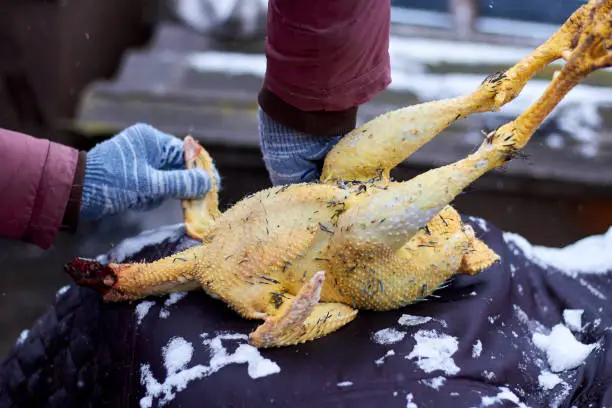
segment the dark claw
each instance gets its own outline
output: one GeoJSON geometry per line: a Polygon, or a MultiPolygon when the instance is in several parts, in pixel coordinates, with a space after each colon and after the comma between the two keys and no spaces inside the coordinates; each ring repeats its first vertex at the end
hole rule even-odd
{"type": "Polygon", "coordinates": [[[65,270],[73,279],[78,285],[89,287],[104,295],[117,281],[117,275],[110,267],[92,259],[82,258],[75,258],[73,261],[64,265],[65,270]]]}

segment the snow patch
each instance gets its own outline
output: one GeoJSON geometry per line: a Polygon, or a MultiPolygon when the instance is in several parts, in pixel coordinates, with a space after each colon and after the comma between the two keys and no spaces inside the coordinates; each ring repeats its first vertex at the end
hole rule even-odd
{"type": "MultiPolygon", "coordinates": [[[[529,54],[530,50],[523,48],[515,52],[509,47],[504,47],[505,52],[491,53],[491,47],[487,44],[461,43],[454,41],[421,40],[414,38],[407,40],[392,36],[390,41],[389,50],[393,80],[389,86],[390,90],[410,92],[423,101],[434,100],[470,94],[479,87],[486,75],[461,73],[441,74],[433,74],[420,71],[414,67],[439,61],[451,62],[459,58],[462,65],[468,63],[470,56],[478,56],[472,60],[476,64],[481,64],[492,57],[498,63],[500,59],[508,59],[508,65],[512,65],[521,58],[529,54]],[[422,53],[424,48],[430,52],[422,53]]],[[[199,71],[224,73],[228,75],[249,75],[257,77],[264,77],[266,65],[265,54],[255,54],[209,51],[191,53],[186,59],[191,68],[199,71]]],[[[573,111],[577,108],[576,118],[592,105],[612,103],[612,96],[605,87],[594,86],[581,84],[565,97],[554,110],[563,109],[563,115],[569,114],[570,110],[564,108],[569,105],[573,111]],[[588,106],[582,107],[587,100],[588,106]]],[[[521,113],[541,95],[549,85],[549,81],[536,79],[528,83],[514,100],[504,106],[504,114],[514,117],[521,113]]],[[[570,131],[576,131],[575,126],[571,123],[564,126],[570,131]]],[[[578,134],[576,138],[585,139],[585,136],[578,134]]],[[[177,58],[173,54],[167,58],[177,58]]],[[[591,117],[588,123],[592,123],[591,117]]]]}
{"type": "Polygon", "coordinates": [[[485,220],[481,218],[472,216],[468,216],[468,220],[475,224],[482,230],[485,232],[489,232],[489,228],[485,220]]]}
{"type": "Polygon", "coordinates": [[[186,296],[187,296],[187,292],[174,292],[176,293],[171,293],[165,301],[163,306],[159,313],[159,317],[163,319],[166,319],[170,314],[169,308],[178,302],[186,296]]]}
{"type": "Polygon", "coordinates": [[[337,383],[337,386],[342,388],[347,387],[349,387],[353,385],[353,382],[351,381],[345,381],[337,383]]]}
{"type": "Polygon", "coordinates": [[[434,389],[437,390],[444,385],[445,381],[446,381],[446,377],[440,376],[432,378],[420,380],[422,381],[421,382],[429,387],[434,389]]]}
{"type": "Polygon", "coordinates": [[[523,403],[522,403],[516,394],[506,387],[499,387],[500,391],[496,396],[488,396],[482,397],[481,406],[490,406],[499,403],[503,405],[503,401],[510,401],[517,405],[518,407],[523,408],[529,408],[523,403]]]}
{"type": "Polygon", "coordinates": [[[440,370],[449,375],[457,374],[460,370],[453,360],[452,356],[458,349],[458,342],[457,338],[434,330],[419,330],[414,336],[416,344],[413,350],[404,358],[409,359],[416,358],[417,365],[424,371],[429,373],[440,370]]]}
{"type": "Polygon", "coordinates": [[[551,332],[547,335],[538,332],[533,334],[532,341],[538,348],[546,353],[548,362],[552,372],[560,372],[573,369],[581,365],[591,352],[597,345],[597,343],[586,345],[578,341],[567,327],[561,324],[558,324],[553,327],[551,332]]]}
{"type": "Polygon", "coordinates": [[[163,354],[164,366],[169,374],[175,374],[180,370],[184,369],[186,366],[192,359],[194,350],[192,344],[186,341],[185,339],[176,337],[170,340],[170,342],[164,347],[162,352],[163,354]]]}
{"type": "Polygon", "coordinates": [[[167,240],[174,240],[178,239],[185,234],[184,223],[178,223],[180,224],[168,225],[144,231],[134,237],[126,238],[109,252],[109,255],[101,255],[96,258],[100,263],[108,263],[110,262],[121,263],[126,259],[141,251],[145,247],[157,244],[167,240]]]}
{"type": "Polygon", "coordinates": [[[582,309],[565,309],[563,312],[563,317],[566,327],[573,331],[577,332],[581,331],[582,327],[582,323],[581,321],[584,310],[582,309]]]}
{"type": "Polygon", "coordinates": [[[597,105],[593,103],[584,102],[571,109],[564,109],[563,114],[558,116],[558,124],[560,129],[566,132],[577,141],[589,147],[595,151],[583,151],[584,154],[588,156],[596,154],[599,143],[599,136],[602,119],[599,114],[597,105]]]}
{"type": "Polygon", "coordinates": [[[549,148],[557,150],[560,149],[564,148],[566,144],[564,139],[563,136],[558,133],[550,133],[545,139],[545,143],[549,148]]]}
{"type": "Polygon", "coordinates": [[[29,331],[28,329],[24,329],[19,335],[16,341],[16,345],[20,345],[24,343],[27,339],[29,335],[29,331]]]}
{"type": "Polygon", "coordinates": [[[136,316],[137,320],[137,324],[140,325],[143,320],[146,316],[151,308],[155,303],[154,301],[148,301],[144,300],[146,301],[142,301],[136,306],[135,311],[136,316]]]}
{"type": "Polygon", "coordinates": [[[493,381],[496,377],[495,373],[487,370],[484,370],[482,373],[482,375],[486,378],[491,381],[493,381]]]}
{"type": "Polygon", "coordinates": [[[418,408],[418,406],[413,402],[413,398],[414,398],[412,393],[410,393],[406,395],[406,404],[407,402],[406,408],[418,408]]]}
{"type": "Polygon", "coordinates": [[[395,351],[391,349],[392,350],[388,350],[386,354],[375,361],[375,364],[378,365],[382,365],[387,357],[393,356],[395,355],[395,351]]]}
{"type": "Polygon", "coordinates": [[[538,382],[540,387],[545,390],[551,390],[563,381],[558,375],[553,373],[549,371],[543,371],[538,377],[538,382]]]}
{"type": "Polygon", "coordinates": [[[605,234],[592,236],[584,238],[574,243],[562,248],[555,248],[540,246],[533,246],[523,237],[515,233],[505,232],[503,234],[504,239],[507,243],[512,244],[521,251],[532,262],[544,268],[551,266],[574,277],[578,274],[600,274],[612,271],[612,226],[605,234]]]}
{"type": "Polygon", "coordinates": [[[250,377],[254,379],[280,372],[280,367],[274,362],[263,357],[256,348],[246,343],[241,343],[231,355],[224,346],[222,341],[240,341],[249,339],[246,335],[234,333],[224,333],[209,339],[205,332],[202,336],[204,345],[208,347],[210,354],[209,366],[199,364],[188,367],[193,357],[194,347],[191,343],[180,337],[173,337],[162,350],[162,355],[166,372],[166,378],[161,382],[153,376],[150,365],[146,363],[141,365],[141,383],[145,388],[146,395],[141,398],[140,403],[141,408],[151,407],[154,401],[158,400],[158,405],[162,406],[173,400],[178,392],[182,391],[193,381],[211,375],[230,364],[248,364],[247,371],[250,377]]]}
{"type": "Polygon", "coordinates": [[[602,300],[607,300],[606,296],[587,281],[583,278],[579,278],[579,282],[582,286],[586,288],[596,297],[602,300]]]}
{"type": "Polygon", "coordinates": [[[473,344],[472,351],[472,358],[479,358],[482,352],[482,343],[478,338],[477,341],[473,344]]]}
{"type": "Polygon", "coordinates": [[[394,328],[387,328],[378,331],[372,336],[373,341],[379,344],[384,345],[393,344],[398,342],[404,339],[406,333],[398,330],[394,328]]]}
{"type": "Polygon", "coordinates": [[[423,324],[428,322],[432,320],[432,318],[427,316],[419,316],[407,314],[403,314],[398,320],[398,324],[405,326],[414,326],[423,324]]]}
{"type": "Polygon", "coordinates": [[[58,299],[64,295],[70,289],[70,285],[66,285],[62,287],[56,292],[56,299],[58,299]]]}

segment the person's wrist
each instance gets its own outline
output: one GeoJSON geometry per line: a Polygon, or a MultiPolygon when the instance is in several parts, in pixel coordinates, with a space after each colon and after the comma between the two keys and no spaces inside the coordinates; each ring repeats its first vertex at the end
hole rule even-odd
{"type": "Polygon", "coordinates": [[[76,231],[79,222],[85,176],[87,157],[87,153],[84,151],[79,151],[78,154],[74,177],[68,200],[60,228],[65,231],[72,232],[76,231]]]}
{"type": "Polygon", "coordinates": [[[101,190],[99,187],[108,183],[108,175],[105,169],[105,160],[97,149],[95,148],[86,153],[86,163],[84,171],[84,176],[82,186],[82,196],[80,206],[80,219],[85,220],[93,220],[98,218],[103,214],[100,214],[102,208],[104,208],[104,202],[105,198],[101,196],[101,190]]]}

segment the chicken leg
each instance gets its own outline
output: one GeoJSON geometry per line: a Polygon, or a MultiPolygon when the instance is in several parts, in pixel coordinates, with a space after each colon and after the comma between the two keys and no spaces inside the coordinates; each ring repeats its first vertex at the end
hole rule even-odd
{"type": "Polygon", "coordinates": [[[514,99],[533,76],[547,65],[561,58],[567,58],[578,42],[591,20],[592,15],[604,16],[610,12],[610,0],[600,2],[592,1],[582,6],[543,44],[504,73],[493,74],[486,78],[478,89],[470,95],[424,103],[399,109],[382,115],[370,121],[346,135],[328,154],[324,163],[321,181],[330,182],[356,180],[363,181],[372,180],[379,176],[382,186],[387,184],[391,170],[438,134],[458,120],[474,113],[495,110],[514,99]]]}
{"type": "Polygon", "coordinates": [[[359,200],[354,200],[343,215],[341,229],[351,226],[348,234],[356,241],[382,242],[397,250],[409,240],[462,191],[470,184],[485,173],[508,162],[524,147],[538,127],[567,93],[594,70],[612,65],[612,52],[606,48],[612,29],[609,19],[610,5],[612,1],[600,2],[592,10],[592,23],[583,28],[577,47],[567,56],[567,62],[553,79],[541,97],[516,119],[502,126],[488,135],[478,150],[466,158],[452,164],[428,171],[408,181],[400,183],[392,183],[385,189],[359,200]],[[377,222],[382,219],[386,219],[384,223],[377,222]]]}

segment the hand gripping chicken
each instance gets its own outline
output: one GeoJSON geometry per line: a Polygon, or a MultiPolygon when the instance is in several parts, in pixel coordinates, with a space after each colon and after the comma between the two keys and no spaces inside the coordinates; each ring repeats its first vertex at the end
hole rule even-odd
{"type": "MultiPolygon", "coordinates": [[[[578,9],[553,36],[524,59],[504,73],[489,76],[471,95],[425,103],[400,109],[378,117],[346,135],[326,157],[320,182],[272,187],[245,198],[223,213],[218,210],[216,185],[203,199],[182,202],[188,235],[201,239],[203,244],[152,263],[116,264],[104,265],[77,257],[66,269],[79,284],[95,286],[107,301],[131,300],[178,291],[201,289],[225,302],[244,318],[264,320],[249,336],[250,343],[259,348],[292,345],[324,336],[353,320],[359,309],[384,310],[399,308],[426,297],[457,273],[476,274],[500,258],[475,236],[471,227],[462,223],[458,213],[448,204],[465,188],[483,174],[508,162],[528,141],[539,125],[566,94],[592,71],[612,65],[612,0],[592,1],[578,9]],[[454,122],[473,113],[495,110],[516,97],[529,79],[545,66],[561,57],[567,61],[542,96],[515,120],[488,134],[478,150],[462,160],[427,172],[405,182],[390,182],[389,171],[454,122]]],[[[211,158],[191,137],[185,139],[186,159],[189,167],[199,166],[211,173],[211,158]]]]}

